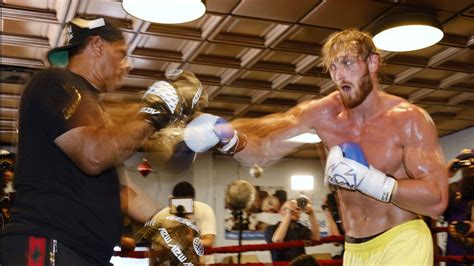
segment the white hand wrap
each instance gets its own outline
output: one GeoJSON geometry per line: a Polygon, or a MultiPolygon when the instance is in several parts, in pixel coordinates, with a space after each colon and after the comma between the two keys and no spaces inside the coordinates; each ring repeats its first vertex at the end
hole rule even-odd
{"type": "Polygon", "coordinates": [[[211,149],[219,143],[219,139],[214,132],[214,126],[219,117],[209,114],[202,114],[193,120],[188,124],[184,130],[184,140],[186,144],[192,151],[200,153],[205,152],[211,149]]]}
{"type": "Polygon", "coordinates": [[[358,162],[348,158],[344,158],[342,150],[339,146],[336,145],[329,150],[325,172],[325,184],[329,183],[335,185],[351,190],[357,190],[365,194],[383,202],[390,202],[391,196],[397,183],[395,179],[378,170],[371,166],[368,167],[358,162]]]}
{"type": "Polygon", "coordinates": [[[236,130],[234,130],[234,134],[232,138],[224,146],[220,148],[218,148],[219,151],[223,153],[227,153],[238,144],[239,138],[238,134],[236,130]]]}
{"type": "MultiPolygon", "coordinates": [[[[392,194],[397,184],[396,179],[387,175],[370,165],[366,174],[363,179],[358,186],[358,190],[365,194],[383,202],[390,202],[392,194]]],[[[355,163],[357,162],[351,161],[355,163]]]]}

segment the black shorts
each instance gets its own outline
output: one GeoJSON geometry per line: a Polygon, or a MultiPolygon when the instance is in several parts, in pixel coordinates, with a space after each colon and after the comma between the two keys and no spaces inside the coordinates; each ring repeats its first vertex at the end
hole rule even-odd
{"type": "Polygon", "coordinates": [[[13,235],[8,235],[0,237],[0,265],[5,266],[96,266],[105,266],[99,264],[90,258],[86,257],[54,239],[33,236],[13,235]]]}

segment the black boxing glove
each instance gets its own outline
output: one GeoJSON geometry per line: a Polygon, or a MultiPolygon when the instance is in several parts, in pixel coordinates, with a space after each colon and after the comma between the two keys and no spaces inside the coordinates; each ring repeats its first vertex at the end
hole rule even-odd
{"type": "Polygon", "coordinates": [[[188,119],[197,111],[201,110],[208,105],[208,96],[205,90],[204,91],[200,82],[192,72],[181,70],[183,69],[173,69],[165,73],[166,78],[171,81],[174,87],[180,92],[183,97],[184,102],[183,105],[183,115],[188,119]]]}
{"type": "Polygon", "coordinates": [[[183,105],[183,100],[179,91],[170,83],[166,81],[158,81],[151,85],[145,93],[142,99],[140,113],[143,118],[158,130],[171,124],[177,120],[182,113],[183,105]]]}

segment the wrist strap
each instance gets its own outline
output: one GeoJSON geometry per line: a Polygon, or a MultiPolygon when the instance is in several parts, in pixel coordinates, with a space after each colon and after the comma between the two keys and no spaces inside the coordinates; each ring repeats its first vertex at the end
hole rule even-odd
{"type": "Polygon", "coordinates": [[[246,135],[234,130],[234,135],[230,141],[222,147],[218,148],[219,151],[226,154],[234,154],[240,151],[245,147],[247,143],[247,139],[246,135]]]}

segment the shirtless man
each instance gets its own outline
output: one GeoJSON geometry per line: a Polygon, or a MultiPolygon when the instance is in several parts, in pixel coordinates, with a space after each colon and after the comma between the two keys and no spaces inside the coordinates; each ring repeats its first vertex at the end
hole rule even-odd
{"type": "MultiPolygon", "coordinates": [[[[434,123],[425,111],[403,99],[382,91],[377,78],[381,64],[381,57],[369,35],[353,28],[333,34],[323,48],[323,61],[337,87],[336,91],[322,98],[303,102],[284,113],[278,113],[254,119],[236,119],[231,124],[241,134],[247,137],[245,147],[233,156],[245,165],[272,163],[297,147],[285,140],[314,128],[325,145],[330,149],[327,161],[326,181],[338,187],[338,198],[346,236],[344,265],[433,265],[433,246],[429,229],[419,217],[420,215],[438,218],[447,206],[448,196],[447,172],[434,123]]],[[[219,139],[219,130],[215,126],[214,131],[219,139]]]]}

